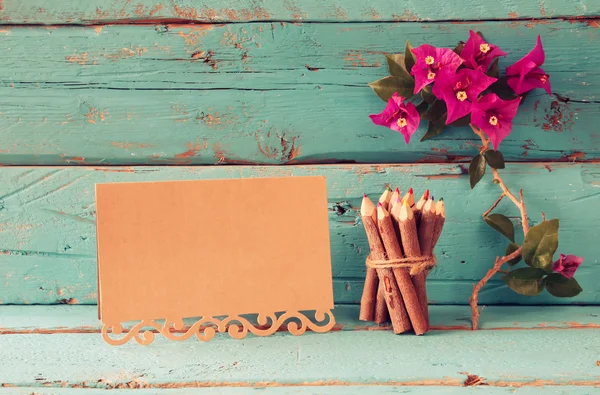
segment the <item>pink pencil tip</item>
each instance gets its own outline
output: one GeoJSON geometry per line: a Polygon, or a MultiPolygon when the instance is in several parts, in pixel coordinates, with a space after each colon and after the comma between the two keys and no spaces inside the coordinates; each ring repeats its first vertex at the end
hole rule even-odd
{"type": "Polygon", "coordinates": [[[377,206],[379,207],[383,207],[381,201],[380,203],[379,201],[377,206]]]}

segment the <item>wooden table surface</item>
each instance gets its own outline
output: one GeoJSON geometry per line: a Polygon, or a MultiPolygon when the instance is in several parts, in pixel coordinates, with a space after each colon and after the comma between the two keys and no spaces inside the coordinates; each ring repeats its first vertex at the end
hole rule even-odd
{"type": "MultiPolygon", "coordinates": [[[[0,0],[0,265],[0,394],[95,394],[117,392],[144,394],[394,394],[600,394],[600,270],[598,245],[600,216],[600,1],[374,0],[369,2],[330,0],[0,0]],[[283,333],[264,339],[252,337],[239,341],[220,337],[207,344],[191,341],[175,344],[159,340],[144,349],[134,344],[112,349],[100,340],[97,310],[94,183],[109,182],[280,176],[287,175],[327,175],[334,293],[340,331],[296,337],[283,333]],[[383,53],[404,51],[404,41],[450,46],[468,37],[468,30],[478,30],[508,53],[502,67],[525,55],[541,33],[554,94],[535,91],[527,99],[501,148],[508,163],[503,173],[509,187],[523,187],[532,224],[541,220],[541,212],[561,219],[560,250],[586,258],[577,276],[585,291],[573,299],[557,299],[546,294],[530,299],[515,294],[496,278],[481,292],[483,331],[470,332],[467,302],[473,285],[504,250],[505,241],[482,221],[480,216],[495,200],[499,191],[488,176],[471,192],[468,187],[467,163],[478,150],[476,137],[467,129],[451,128],[439,138],[420,143],[423,127],[408,146],[399,134],[372,125],[367,116],[383,107],[366,84],[387,74],[383,53]],[[356,322],[368,248],[357,212],[363,192],[375,198],[387,184],[431,190],[446,201],[448,223],[436,250],[439,263],[427,282],[434,330],[425,337],[395,336],[388,330],[356,322]]],[[[497,209],[517,221],[518,213],[505,201],[497,209]]]]}

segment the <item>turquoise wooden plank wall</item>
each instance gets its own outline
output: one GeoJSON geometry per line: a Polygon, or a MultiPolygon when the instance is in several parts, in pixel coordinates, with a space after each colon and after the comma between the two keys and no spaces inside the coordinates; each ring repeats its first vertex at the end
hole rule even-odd
{"type": "MultiPolygon", "coordinates": [[[[319,166],[287,166],[253,167],[249,166],[167,167],[42,167],[5,167],[0,172],[0,199],[3,209],[0,214],[0,269],[4,274],[4,287],[0,289],[0,299],[4,303],[28,304],[65,302],[91,304],[96,303],[95,217],[94,183],[164,180],[280,176],[326,175],[328,181],[330,228],[335,299],[339,303],[356,303],[360,298],[365,270],[364,263],[368,248],[358,216],[361,196],[365,192],[376,198],[386,183],[394,183],[422,190],[429,187],[434,193],[443,192],[447,205],[448,223],[438,245],[439,265],[429,278],[429,298],[436,304],[466,304],[473,284],[485,274],[495,257],[504,251],[506,242],[480,219],[480,214],[488,208],[498,195],[498,187],[487,178],[475,191],[467,191],[468,178],[460,165],[323,165],[319,166]]],[[[519,165],[511,164],[504,172],[508,183],[516,184],[526,178],[529,191],[526,195],[531,221],[540,221],[542,208],[549,217],[561,216],[561,251],[576,251],[587,259],[578,277],[585,291],[574,299],[557,299],[545,294],[534,298],[521,297],[508,289],[501,280],[493,280],[480,296],[483,303],[600,303],[600,288],[595,275],[600,268],[596,258],[597,246],[589,241],[600,237],[596,224],[600,221],[600,211],[593,210],[584,215],[580,215],[582,206],[597,207],[600,201],[600,168],[595,164],[536,163],[519,165]],[[581,229],[586,229],[586,237],[581,236],[581,229]]],[[[502,202],[498,210],[516,219],[518,215],[508,202],[502,202]]],[[[301,206],[289,210],[302,210],[301,206]]]]}
{"type": "Polygon", "coordinates": [[[0,41],[6,49],[0,59],[0,129],[4,131],[0,143],[0,161],[5,164],[35,165],[94,164],[282,164],[347,162],[378,163],[411,162],[464,162],[475,153],[477,140],[468,128],[453,129],[435,141],[405,145],[400,135],[372,125],[367,115],[381,110],[382,105],[366,84],[387,74],[382,53],[402,50],[402,40],[410,36],[414,43],[431,42],[449,46],[468,36],[469,29],[483,30],[488,38],[512,54],[502,64],[517,60],[535,41],[537,34],[543,34],[548,55],[546,70],[552,74],[553,97],[539,91],[531,95],[516,120],[515,132],[502,143],[507,161],[552,161],[597,160],[600,156],[597,125],[600,121],[598,54],[592,50],[600,38],[600,28],[583,21],[547,20],[456,24],[450,23],[245,23],[210,25],[170,25],[70,27],[7,27],[0,29],[0,41]]]}
{"type": "MultiPolygon", "coordinates": [[[[480,297],[483,303],[553,304],[558,303],[598,303],[596,247],[598,212],[582,215],[581,208],[597,206],[600,113],[598,55],[600,5],[595,1],[492,2],[484,7],[473,1],[379,2],[255,1],[202,2],[145,0],[137,1],[58,2],[5,0],[0,2],[0,41],[4,50],[0,62],[0,195],[0,304],[96,303],[93,184],[97,182],[319,174],[328,176],[335,298],[338,303],[354,304],[359,299],[367,247],[355,212],[362,192],[376,196],[387,183],[442,192],[448,203],[449,224],[437,250],[441,263],[429,282],[433,304],[465,304],[473,282],[482,277],[504,242],[481,222],[480,215],[493,201],[498,191],[488,180],[471,193],[465,175],[465,164],[476,151],[477,141],[467,129],[453,129],[439,139],[406,145],[398,134],[371,125],[367,115],[383,107],[365,84],[386,74],[382,53],[401,51],[408,36],[414,44],[429,42],[449,46],[467,37],[469,29],[479,30],[511,54],[502,64],[514,61],[532,46],[538,33],[543,35],[554,92],[552,96],[537,92],[528,98],[512,135],[502,144],[505,157],[512,162],[504,172],[512,185],[524,185],[532,222],[540,219],[539,211],[562,218],[561,251],[583,255],[587,260],[581,271],[585,292],[574,299],[520,298],[494,279],[480,297]]],[[[508,204],[499,210],[517,218],[508,204]]]]}

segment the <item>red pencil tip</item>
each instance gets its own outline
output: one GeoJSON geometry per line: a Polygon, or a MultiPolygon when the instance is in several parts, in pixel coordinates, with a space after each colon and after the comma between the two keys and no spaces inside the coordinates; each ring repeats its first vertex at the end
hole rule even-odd
{"type": "Polygon", "coordinates": [[[382,203],[380,202],[379,201],[377,206],[379,207],[382,207],[382,203]]]}
{"type": "Polygon", "coordinates": [[[396,187],[395,192],[400,193],[399,189],[400,188],[396,187]]]}
{"type": "Polygon", "coordinates": [[[424,194],[424,197],[426,201],[429,197],[430,191],[427,189],[424,194]]]}
{"type": "Polygon", "coordinates": [[[366,193],[362,195],[364,196],[362,197],[367,198],[368,197],[366,193]]]}
{"type": "Polygon", "coordinates": [[[408,192],[410,192],[408,193],[412,195],[414,192],[412,187],[411,187],[408,192]]]}

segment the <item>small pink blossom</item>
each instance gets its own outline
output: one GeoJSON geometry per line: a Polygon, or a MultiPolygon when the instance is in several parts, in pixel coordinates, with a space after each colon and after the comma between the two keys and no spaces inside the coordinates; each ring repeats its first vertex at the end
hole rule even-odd
{"type": "Polygon", "coordinates": [[[486,42],[480,35],[472,31],[469,31],[470,36],[460,54],[461,57],[465,66],[475,70],[486,72],[495,58],[502,56],[506,56],[506,53],[496,46],[486,42]]]}
{"type": "Polygon", "coordinates": [[[372,114],[369,116],[374,124],[387,127],[404,135],[405,142],[408,144],[411,137],[419,127],[420,117],[416,107],[411,103],[405,103],[403,102],[405,98],[400,96],[395,92],[390,98],[383,112],[376,114],[372,114]]]}
{"type": "Polygon", "coordinates": [[[549,94],[551,94],[551,88],[549,80],[549,76],[541,67],[545,60],[545,54],[542,45],[541,38],[538,34],[536,45],[528,54],[506,69],[507,83],[514,92],[519,95],[527,92],[536,88],[543,88],[549,94]]]}
{"type": "Polygon", "coordinates": [[[477,102],[479,95],[493,83],[497,79],[488,76],[479,71],[463,68],[457,72],[446,70],[440,75],[438,80],[433,87],[432,92],[438,99],[442,99],[446,104],[448,112],[447,117],[446,124],[450,124],[456,120],[465,116],[471,112],[472,104],[477,102]]]}
{"type": "Polygon", "coordinates": [[[579,266],[583,263],[583,258],[573,255],[567,255],[561,254],[559,260],[554,262],[552,270],[557,273],[563,274],[562,275],[570,280],[574,275],[579,266]]]}
{"type": "Polygon", "coordinates": [[[412,50],[413,54],[415,55],[416,61],[411,71],[411,75],[415,76],[415,83],[414,94],[416,94],[424,87],[434,82],[442,70],[446,71],[455,72],[461,64],[462,60],[453,50],[446,48],[437,48],[428,44],[424,44],[412,50]]]}
{"type": "Polygon", "coordinates": [[[477,102],[472,105],[471,122],[485,132],[485,133],[491,140],[495,150],[498,150],[499,145],[510,133],[512,129],[512,120],[517,114],[520,98],[509,101],[501,100],[495,93],[491,93],[484,96],[477,102]]]}

